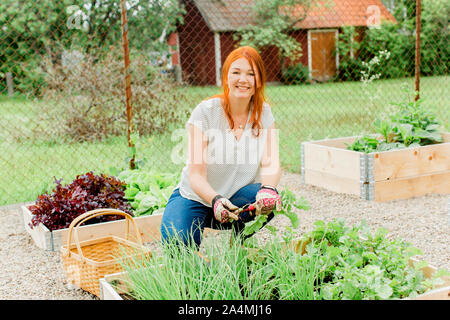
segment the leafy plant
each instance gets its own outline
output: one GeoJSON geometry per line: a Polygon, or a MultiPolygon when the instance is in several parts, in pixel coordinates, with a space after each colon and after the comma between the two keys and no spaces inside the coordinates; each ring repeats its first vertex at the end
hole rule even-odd
{"type": "Polygon", "coordinates": [[[207,299],[223,300],[227,299],[278,300],[300,299],[305,300],[330,299],[372,299],[395,299],[415,296],[439,283],[438,277],[450,274],[441,268],[431,279],[426,279],[420,269],[427,265],[422,261],[411,267],[408,262],[410,257],[422,253],[418,249],[399,239],[390,240],[386,237],[387,230],[381,228],[372,233],[365,222],[347,228],[342,220],[334,220],[328,223],[319,220],[315,222],[314,229],[303,236],[302,240],[306,245],[306,253],[296,251],[275,237],[254,249],[238,240],[224,246],[222,241],[207,241],[199,253],[194,245],[179,246],[180,241],[175,236],[165,243],[161,251],[150,258],[146,257],[132,261],[121,259],[128,276],[126,284],[131,289],[129,293],[134,299],[207,299]]]}
{"type": "MultiPolygon", "coordinates": [[[[280,194],[282,205],[282,209],[279,211],[274,211],[274,215],[283,215],[289,218],[290,221],[293,228],[298,228],[299,220],[296,212],[292,211],[294,207],[298,209],[307,210],[309,209],[309,204],[307,200],[303,197],[297,198],[294,193],[286,188],[280,192],[280,194]]],[[[247,222],[243,231],[243,235],[250,235],[260,230],[263,226],[267,219],[267,215],[257,215],[253,221],[247,222]]],[[[277,232],[276,228],[272,226],[266,226],[272,232],[277,232]]]]}
{"type": "Polygon", "coordinates": [[[380,142],[375,136],[367,135],[362,136],[364,137],[358,138],[351,144],[345,143],[347,145],[348,149],[355,151],[368,153],[376,151],[378,149],[380,142]]]}
{"type": "Polygon", "coordinates": [[[300,63],[282,68],[281,75],[281,79],[283,83],[293,85],[301,84],[306,82],[309,76],[309,72],[308,67],[302,64],[303,63],[300,63]]]}
{"type": "Polygon", "coordinates": [[[384,119],[378,117],[374,122],[374,126],[377,133],[382,136],[370,135],[366,135],[357,139],[351,144],[345,143],[350,150],[369,153],[371,152],[380,151],[410,147],[417,147],[442,142],[443,139],[440,133],[441,127],[440,123],[436,120],[436,116],[421,105],[422,99],[415,102],[392,104],[398,108],[395,112],[387,115],[384,119]]]}
{"type": "MultiPolygon", "coordinates": [[[[82,175],[78,175],[71,183],[65,186],[61,184],[62,179],[54,181],[56,186],[50,195],[46,192],[38,196],[36,203],[28,207],[33,215],[30,226],[32,228],[40,223],[44,224],[51,231],[69,227],[71,222],[80,215],[88,211],[101,208],[110,208],[119,209],[132,215],[131,207],[124,197],[125,183],[112,176],[108,176],[104,174],[98,175],[89,172],[82,175]]],[[[122,216],[110,215],[104,215],[89,220],[87,224],[117,220],[124,218],[122,216]]]]}
{"type": "Polygon", "coordinates": [[[126,170],[118,173],[118,178],[124,181],[126,185],[124,195],[124,199],[128,200],[135,215],[138,216],[154,214],[163,211],[167,204],[169,198],[172,192],[175,188],[178,182],[178,174],[161,173],[141,170],[126,170]]]}
{"type": "MultiPolygon", "coordinates": [[[[386,237],[387,229],[379,228],[373,234],[364,221],[351,227],[345,226],[344,221],[335,219],[327,224],[323,221],[319,220],[315,222],[315,228],[303,236],[303,241],[307,242],[305,256],[318,255],[323,257],[321,271],[324,275],[324,281],[318,286],[325,299],[395,299],[415,296],[439,283],[439,278],[426,279],[420,268],[426,266],[426,262],[422,261],[413,267],[409,266],[410,257],[421,254],[420,250],[400,239],[391,240],[386,237]]],[[[446,270],[441,270],[436,275],[448,274],[446,270]]]]}
{"type": "Polygon", "coordinates": [[[392,140],[403,143],[407,146],[413,143],[417,143],[419,145],[425,145],[442,142],[443,140],[439,132],[440,128],[440,123],[436,120],[436,116],[424,107],[422,105],[422,100],[420,99],[416,102],[412,101],[407,103],[393,104],[400,109],[390,117],[393,124],[392,131],[395,135],[392,140]]]}

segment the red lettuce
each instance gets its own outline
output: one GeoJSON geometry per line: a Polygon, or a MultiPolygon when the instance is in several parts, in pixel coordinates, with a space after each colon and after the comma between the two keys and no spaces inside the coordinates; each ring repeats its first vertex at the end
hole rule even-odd
{"type": "MultiPolygon", "coordinates": [[[[112,176],[108,176],[104,174],[98,175],[89,172],[82,175],[78,175],[69,185],[63,186],[61,183],[62,179],[55,180],[56,187],[52,190],[52,194],[44,193],[38,196],[36,203],[28,207],[33,215],[33,217],[29,225],[32,228],[40,223],[44,224],[49,230],[56,230],[69,227],[71,222],[80,215],[88,211],[101,208],[111,208],[118,209],[133,215],[131,205],[124,197],[125,183],[112,176]]],[[[102,215],[87,221],[86,224],[90,224],[116,220],[124,218],[119,215],[102,215]]]]}

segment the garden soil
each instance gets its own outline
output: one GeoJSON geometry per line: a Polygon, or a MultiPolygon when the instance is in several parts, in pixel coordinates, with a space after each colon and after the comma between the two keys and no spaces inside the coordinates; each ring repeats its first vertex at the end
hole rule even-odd
{"type": "MultiPolygon", "coordinates": [[[[395,238],[400,237],[423,251],[422,258],[432,265],[450,270],[450,195],[430,195],[404,200],[398,200],[381,203],[363,200],[356,196],[335,193],[319,188],[301,184],[301,178],[299,174],[283,172],[279,187],[280,191],[286,187],[298,196],[303,196],[309,201],[311,208],[307,211],[298,210],[300,225],[295,231],[299,236],[313,229],[315,220],[330,221],[335,218],[342,218],[350,226],[365,219],[373,231],[381,226],[389,230],[388,237],[395,238]]],[[[31,238],[24,229],[21,217],[20,205],[8,205],[0,208],[0,299],[38,300],[42,299],[89,300],[98,298],[80,289],[70,288],[66,282],[59,252],[44,251],[35,246],[31,238]]],[[[269,223],[281,230],[290,223],[285,216],[277,216],[269,223]]],[[[263,242],[270,238],[271,234],[266,230],[262,230],[254,236],[263,242]]],[[[216,237],[207,237],[212,240],[216,237]]]]}

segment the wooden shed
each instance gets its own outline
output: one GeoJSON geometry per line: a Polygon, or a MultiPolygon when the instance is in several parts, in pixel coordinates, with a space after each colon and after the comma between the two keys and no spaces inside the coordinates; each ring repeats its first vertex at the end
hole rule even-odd
{"type": "MultiPolygon", "coordinates": [[[[171,35],[170,42],[176,53],[172,58],[172,65],[180,65],[182,78],[185,83],[196,85],[221,85],[221,66],[228,54],[236,47],[237,43],[233,38],[233,34],[240,28],[253,23],[252,10],[253,0],[183,0],[186,10],[183,24],[179,25],[176,33],[171,35]]],[[[377,27],[381,22],[386,21],[397,22],[380,0],[320,0],[317,6],[309,10],[306,18],[297,24],[291,34],[301,44],[303,54],[299,61],[308,67],[310,78],[317,81],[325,81],[331,78],[335,74],[339,64],[339,53],[336,54],[336,41],[343,26],[354,26],[358,29],[363,30],[369,27],[377,27]]],[[[267,74],[267,82],[280,82],[281,72],[281,64],[277,49],[274,45],[263,49],[260,53],[265,63],[267,74]]],[[[300,5],[292,8],[291,14],[295,15],[301,13],[303,9],[300,5]]]]}

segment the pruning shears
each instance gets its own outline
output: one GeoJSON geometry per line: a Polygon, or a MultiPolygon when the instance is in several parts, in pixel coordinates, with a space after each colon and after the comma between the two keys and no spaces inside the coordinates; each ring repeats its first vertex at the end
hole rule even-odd
{"type": "MultiPolygon", "coordinates": [[[[231,212],[239,218],[237,219],[242,221],[242,219],[240,215],[243,211],[244,212],[250,211],[250,215],[253,216],[255,213],[256,208],[255,203],[248,203],[250,204],[246,204],[242,207],[236,209],[231,212]]],[[[232,246],[232,242],[233,236],[232,234],[229,241],[230,247],[232,246]]]]}
{"type": "Polygon", "coordinates": [[[238,216],[239,220],[241,220],[241,217],[239,215],[243,212],[245,212],[250,211],[250,215],[254,215],[254,210],[256,210],[255,204],[253,203],[249,204],[247,204],[242,207],[239,208],[234,210],[233,213],[234,214],[237,216],[238,216]]]}

